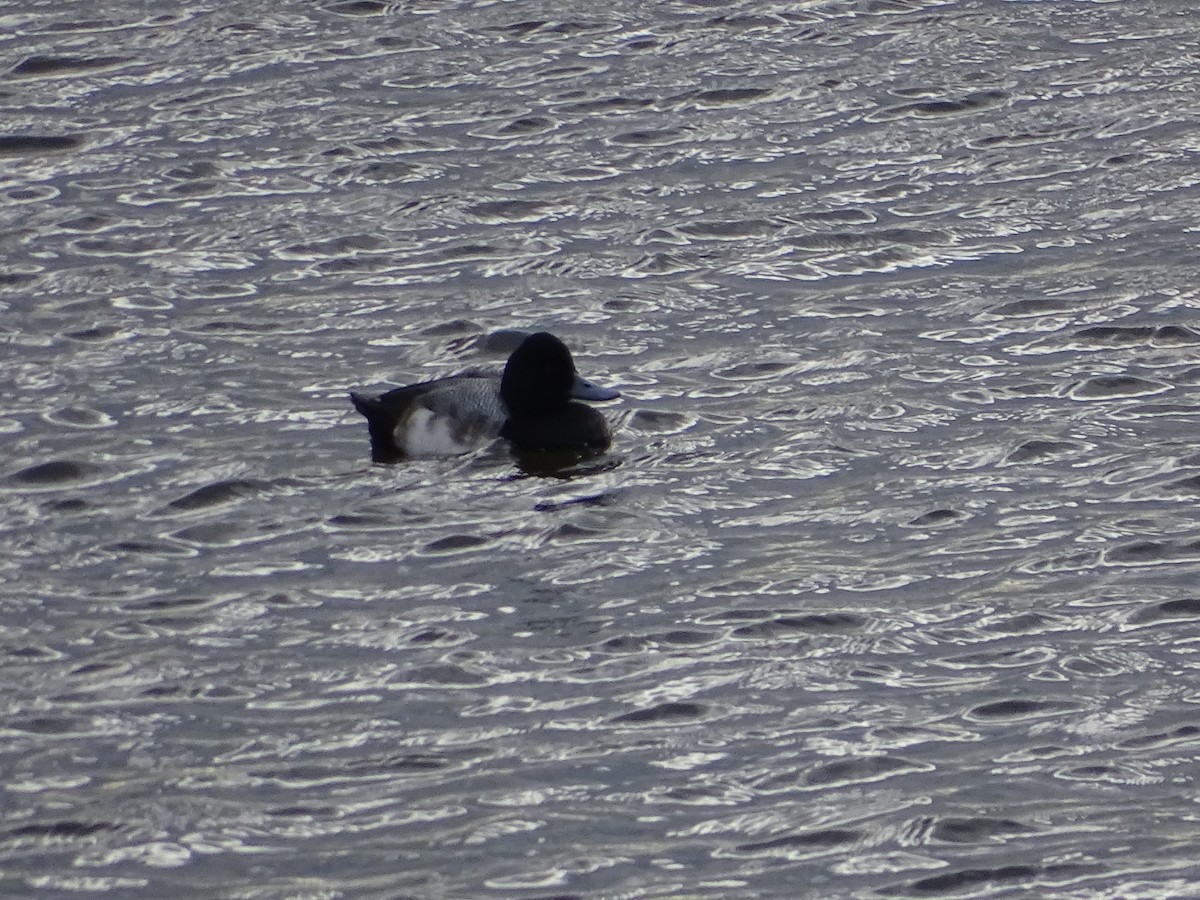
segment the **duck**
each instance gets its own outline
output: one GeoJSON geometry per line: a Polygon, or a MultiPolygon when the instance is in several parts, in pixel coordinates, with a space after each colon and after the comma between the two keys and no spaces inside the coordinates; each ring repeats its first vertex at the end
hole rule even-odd
{"type": "Polygon", "coordinates": [[[351,403],[367,419],[373,461],[390,463],[413,457],[457,455],[475,450],[501,437],[520,453],[559,452],[596,453],[609,448],[612,435],[604,415],[582,401],[603,402],[620,398],[620,392],[587,381],[578,374],[571,353],[563,341],[546,331],[527,335],[510,355],[501,374],[473,371],[401,387],[374,397],[351,391],[351,403]]]}

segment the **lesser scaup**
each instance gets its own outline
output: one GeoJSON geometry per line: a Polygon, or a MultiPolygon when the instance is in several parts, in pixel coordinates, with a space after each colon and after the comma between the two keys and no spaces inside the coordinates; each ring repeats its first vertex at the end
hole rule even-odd
{"type": "Polygon", "coordinates": [[[351,392],[350,397],[358,411],[367,418],[374,461],[393,462],[407,457],[458,454],[477,448],[498,437],[507,439],[520,451],[594,451],[606,449],[611,439],[607,421],[596,409],[574,400],[604,401],[619,398],[619,392],[592,384],[579,376],[570,353],[561,340],[544,331],[526,337],[510,356],[501,375],[471,372],[398,388],[373,398],[351,392]]]}

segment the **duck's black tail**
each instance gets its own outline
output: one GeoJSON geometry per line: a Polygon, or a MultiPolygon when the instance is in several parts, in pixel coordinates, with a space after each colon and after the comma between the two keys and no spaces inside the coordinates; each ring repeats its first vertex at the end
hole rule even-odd
{"type": "Polygon", "coordinates": [[[398,417],[394,409],[377,398],[370,397],[350,391],[349,396],[356,409],[367,419],[372,453],[372,461],[382,463],[394,463],[403,458],[403,454],[396,442],[395,433],[398,417]]]}

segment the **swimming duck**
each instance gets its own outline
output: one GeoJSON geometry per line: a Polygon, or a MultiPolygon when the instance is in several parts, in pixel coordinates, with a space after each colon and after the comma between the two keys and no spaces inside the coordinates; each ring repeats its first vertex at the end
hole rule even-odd
{"type": "Polygon", "coordinates": [[[374,462],[394,462],[405,457],[460,454],[475,449],[498,437],[506,439],[519,451],[593,451],[606,449],[612,437],[603,414],[576,400],[605,401],[619,398],[619,392],[590,383],[578,375],[569,350],[560,339],[544,331],[527,336],[510,356],[501,375],[471,372],[394,389],[374,398],[351,392],[350,397],[357,410],[367,418],[374,462]]]}

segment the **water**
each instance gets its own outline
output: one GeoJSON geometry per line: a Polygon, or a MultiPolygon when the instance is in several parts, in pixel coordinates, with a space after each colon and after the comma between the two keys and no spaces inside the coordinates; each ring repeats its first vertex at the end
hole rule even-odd
{"type": "Polygon", "coordinates": [[[8,4],[0,7],[3,388],[0,589],[4,714],[0,891],[10,896],[227,897],[1155,897],[1199,894],[1196,575],[1200,568],[1196,224],[1200,31],[1190,4],[1097,2],[393,3],[8,4]],[[622,390],[609,454],[559,471],[522,468],[501,447],[463,458],[372,467],[365,428],[345,394],[502,362],[511,329],[550,329],[566,339],[586,375],[622,390]]]}

